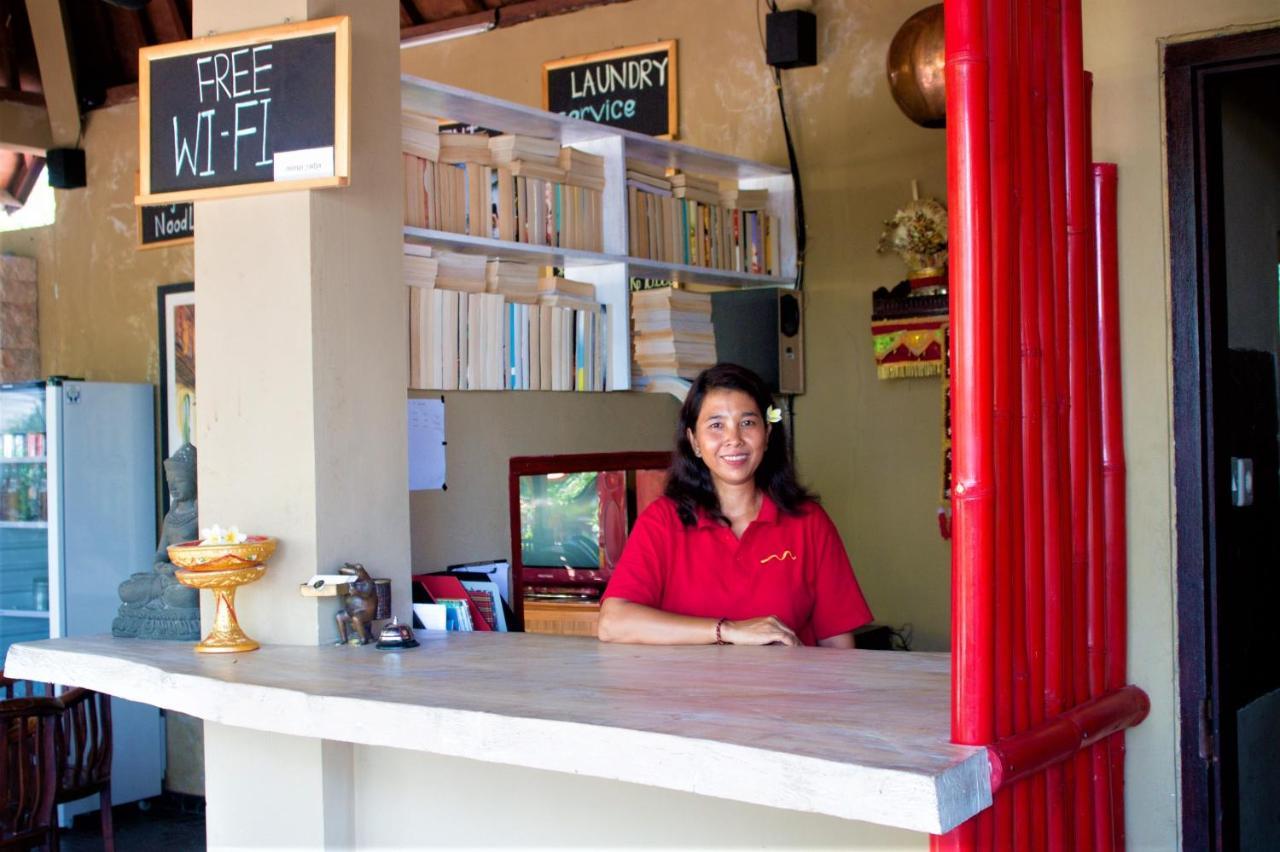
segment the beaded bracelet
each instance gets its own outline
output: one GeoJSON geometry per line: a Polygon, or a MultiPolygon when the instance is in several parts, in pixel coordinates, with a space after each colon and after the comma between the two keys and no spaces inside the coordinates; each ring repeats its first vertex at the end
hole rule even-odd
{"type": "Polygon", "coordinates": [[[722,638],[722,626],[730,620],[726,618],[722,618],[716,623],[715,630],[716,645],[722,645],[731,644],[722,638]]]}

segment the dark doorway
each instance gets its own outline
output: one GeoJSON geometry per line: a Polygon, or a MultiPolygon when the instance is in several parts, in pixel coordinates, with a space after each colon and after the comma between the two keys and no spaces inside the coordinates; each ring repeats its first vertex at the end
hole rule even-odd
{"type": "Polygon", "coordinates": [[[1170,200],[1179,656],[1183,848],[1230,850],[1271,849],[1280,830],[1280,696],[1280,654],[1276,654],[1274,602],[1280,599],[1280,445],[1277,412],[1280,407],[1280,108],[1280,29],[1172,45],[1165,52],[1170,200]]]}

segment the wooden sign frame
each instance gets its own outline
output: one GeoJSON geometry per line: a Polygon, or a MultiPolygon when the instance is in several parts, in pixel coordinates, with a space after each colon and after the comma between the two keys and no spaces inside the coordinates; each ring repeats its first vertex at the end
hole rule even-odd
{"type": "MultiPolygon", "coordinates": [[[[151,205],[135,204],[136,216],[137,242],[135,248],[139,250],[149,250],[190,244],[194,244],[194,235],[182,237],[170,240],[164,240],[147,243],[143,241],[143,232],[144,224],[143,219],[144,207],[149,206],[163,206],[161,205],[151,205]]],[[[168,204],[183,204],[189,202],[175,201],[168,204]]]]}
{"type": "Polygon", "coordinates": [[[661,139],[674,140],[678,135],[678,84],[676,39],[671,39],[635,46],[624,47],[543,62],[542,85],[542,109],[550,111],[548,82],[549,72],[570,66],[583,65],[631,56],[654,53],[666,49],[668,56],[668,133],[652,137],[661,139]]]}
{"type": "Polygon", "coordinates": [[[349,15],[326,18],[234,32],[140,49],[138,66],[140,186],[134,203],[152,205],[349,185],[350,170],[351,100],[351,36],[349,15]],[[290,181],[266,181],[156,193],[151,193],[151,66],[155,61],[235,47],[253,47],[261,44],[318,35],[332,32],[335,36],[334,85],[334,174],[328,177],[290,181]]]}

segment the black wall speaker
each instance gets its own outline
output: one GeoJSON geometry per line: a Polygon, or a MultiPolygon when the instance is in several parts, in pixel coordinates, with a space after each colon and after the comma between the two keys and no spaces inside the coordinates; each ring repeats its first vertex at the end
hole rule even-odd
{"type": "Polygon", "coordinates": [[[86,163],[84,150],[73,148],[57,148],[46,151],[46,163],[50,187],[62,189],[72,189],[84,187],[86,183],[86,163]]]}
{"type": "Polygon", "coordinates": [[[769,65],[782,69],[813,66],[817,64],[816,35],[816,15],[803,9],[771,13],[766,16],[766,60],[769,65]]]}
{"type": "Polygon", "coordinates": [[[787,394],[803,393],[805,389],[803,347],[803,309],[802,294],[796,291],[770,288],[716,292],[712,294],[712,322],[714,327],[718,360],[739,364],[757,372],[773,392],[787,394]]]}

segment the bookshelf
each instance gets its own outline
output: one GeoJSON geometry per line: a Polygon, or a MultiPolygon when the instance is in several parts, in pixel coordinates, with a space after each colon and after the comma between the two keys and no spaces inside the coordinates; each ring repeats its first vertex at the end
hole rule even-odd
{"type": "Polygon", "coordinates": [[[556,114],[409,75],[401,75],[401,109],[509,133],[549,139],[604,159],[605,185],[602,196],[602,248],[599,252],[529,244],[406,226],[403,241],[463,254],[564,268],[566,277],[596,284],[598,301],[606,306],[608,319],[607,390],[628,390],[631,386],[629,282],[633,278],[653,278],[726,287],[793,287],[795,277],[794,190],[789,170],[701,149],[681,142],[663,140],[556,114]],[[629,256],[626,164],[629,160],[737,182],[740,189],[768,189],[768,213],[776,218],[779,233],[778,258],[782,274],[775,276],[667,262],[629,256]]]}

